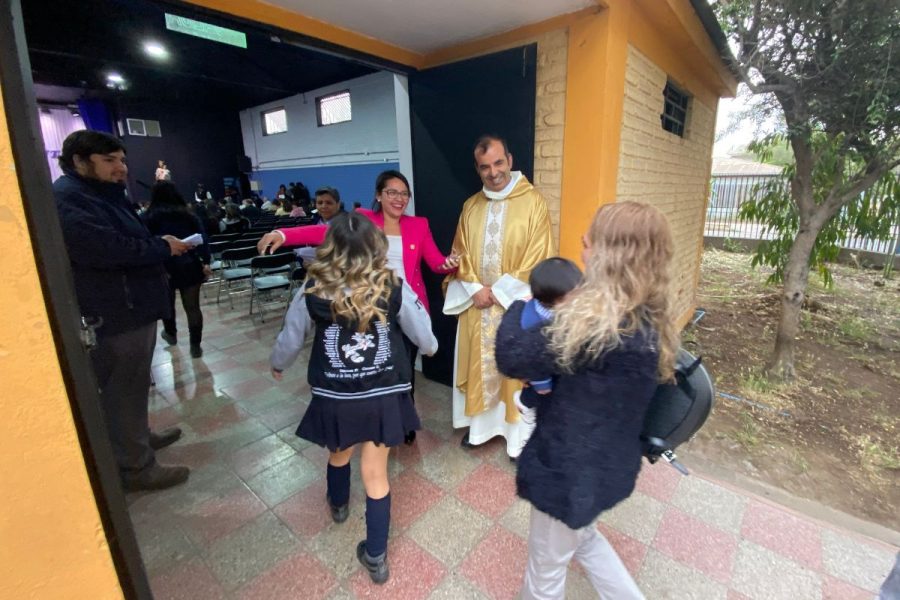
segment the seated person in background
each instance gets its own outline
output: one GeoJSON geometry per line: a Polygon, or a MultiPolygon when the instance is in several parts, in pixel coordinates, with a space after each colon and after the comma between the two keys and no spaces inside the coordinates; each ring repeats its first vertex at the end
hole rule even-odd
{"type": "Polygon", "coordinates": [[[203,183],[198,183],[194,194],[194,198],[195,202],[201,203],[208,199],[212,199],[212,195],[205,187],[203,183]]]}
{"type": "Polygon", "coordinates": [[[313,224],[322,224],[326,225],[337,215],[344,211],[340,199],[340,195],[337,189],[329,186],[323,186],[316,190],[315,195],[316,212],[313,224]]]}
{"type": "Polygon", "coordinates": [[[289,214],[290,217],[295,218],[301,218],[306,217],[306,213],[304,209],[300,205],[299,201],[294,200],[291,204],[293,208],[292,209],[289,214]]]}
{"type": "Polygon", "coordinates": [[[262,197],[262,203],[260,206],[260,210],[264,212],[274,212],[275,208],[273,208],[272,201],[265,197],[262,197]]]}
{"type": "Polygon", "coordinates": [[[353,203],[353,209],[354,211],[362,207],[362,206],[361,202],[357,201],[353,203]]]}
{"type": "Polygon", "coordinates": [[[220,233],[228,234],[235,233],[242,233],[250,228],[250,223],[248,219],[241,215],[238,204],[230,203],[226,205],[224,218],[219,223],[218,229],[220,233]]]}
{"type": "MultiPolygon", "coordinates": [[[[582,273],[576,264],[570,260],[559,257],[552,257],[539,262],[532,271],[529,277],[532,298],[526,302],[521,315],[520,325],[524,331],[539,328],[553,320],[553,308],[581,283],[582,273]]],[[[535,424],[535,409],[538,402],[538,396],[549,394],[553,387],[552,378],[528,381],[523,389],[514,395],[514,401],[521,415],[522,422],[529,430],[522,436],[526,442],[535,424]]]]}
{"type": "Polygon", "coordinates": [[[243,216],[244,216],[252,222],[260,218],[261,216],[261,212],[259,208],[255,205],[253,200],[248,198],[243,200],[240,210],[243,216]]]}
{"type": "Polygon", "coordinates": [[[223,215],[223,211],[214,199],[209,199],[205,201],[205,220],[202,218],[205,231],[210,232],[215,232],[219,231],[219,222],[223,215]]]}
{"type": "Polygon", "coordinates": [[[292,209],[292,205],[290,201],[286,199],[284,200],[277,200],[276,198],[275,202],[277,203],[278,207],[275,213],[275,217],[285,217],[289,216],[292,209]]]}
{"type": "Polygon", "coordinates": [[[275,196],[276,200],[284,201],[284,200],[288,199],[288,193],[285,185],[281,184],[275,196]]]}

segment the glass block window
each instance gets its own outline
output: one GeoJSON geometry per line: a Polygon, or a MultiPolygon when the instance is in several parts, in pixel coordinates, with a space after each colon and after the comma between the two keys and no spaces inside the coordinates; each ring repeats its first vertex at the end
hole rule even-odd
{"type": "Polygon", "coordinates": [[[318,120],[318,126],[324,126],[350,121],[352,117],[351,99],[349,89],[341,92],[317,98],[316,100],[318,120]]]}

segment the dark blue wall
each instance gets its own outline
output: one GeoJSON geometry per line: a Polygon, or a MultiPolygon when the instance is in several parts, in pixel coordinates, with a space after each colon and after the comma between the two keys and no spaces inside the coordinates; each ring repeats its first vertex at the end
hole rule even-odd
{"type": "Polygon", "coordinates": [[[263,186],[259,196],[273,197],[281,184],[287,185],[291,182],[301,182],[310,190],[311,196],[319,186],[337,187],[346,210],[352,209],[354,202],[359,202],[367,209],[373,202],[376,176],[385,170],[400,168],[396,161],[372,164],[279,169],[254,172],[253,177],[263,186]]]}

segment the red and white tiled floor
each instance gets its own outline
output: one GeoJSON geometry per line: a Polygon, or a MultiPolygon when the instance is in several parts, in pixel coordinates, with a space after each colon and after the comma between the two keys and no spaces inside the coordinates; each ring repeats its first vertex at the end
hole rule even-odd
{"type": "MultiPolygon", "coordinates": [[[[185,338],[176,348],[157,347],[153,368],[156,386],[151,393],[151,421],[155,429],[177,424],[185,431],[181,441],[158,453],[159,462],[192,466],[190,482],[173,490],[129,496],[130,511],[156,599],[333,599],[358,598],[515,599],[525,568],[529,505],[515,496],[514,468],[497,440],[469,452],[459,447],[460,432],[451,430],[450,389],[418,376],[416,402],[424,426],[415,445],[394,450],[390,464],[393,502],[389,558],[392,577],[385,586],[373,586],[356,562],[355,545],[364,535],[364,495],[355,459],[350,520],[340,525],[332,523],[324,503],[326,451],[297,438],[293,433],[308,400],[304,355],[279,385],[269,377],[267,357],[280,324],[280,312],[269,313],[265,325],[248,318],[244,301],[231,308],[206,302],[205,357],[191,360],[185,338]]],[[[685,478],[666,465],[644,466],[635,495],[600,518],[596,526],[612,541],[648,599],[870,600],[890,570],[897,548],[801,515],[697,473],[685,478]]],[[[576,599],[597,597],[578,566],[570,568],[566,597],[576,599]]]]}

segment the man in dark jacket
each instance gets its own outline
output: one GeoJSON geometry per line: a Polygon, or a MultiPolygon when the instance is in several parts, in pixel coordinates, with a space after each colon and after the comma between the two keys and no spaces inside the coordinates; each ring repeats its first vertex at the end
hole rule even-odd
{"type": "Polygon", "coordinates": [[[163,264],[168,257],[182,255],[189,247],[173,236],[153,237],[131,208],[125,193],[126,168],[124,147],[116,137],[96,131],[78,131],[65,138],[59,162],[65,174],[54,183],[54,192],[82,316],[92,320],[102,320],[96,330],[97,344],[91,355],[108,432],[126,491],[161,489],[182,483],[188,478],[189,468],[181,466],[161,466],[156,462],[155,451],[176,441],[182,432],[175,427],[156,434],[150,432],[148,418],[148,395],[151,363],[156,335],[156,321],[169,314],[168,285],[163,264]]]}

